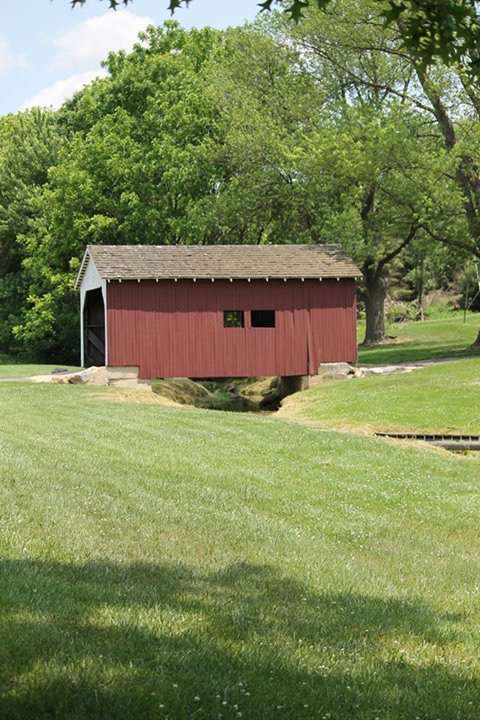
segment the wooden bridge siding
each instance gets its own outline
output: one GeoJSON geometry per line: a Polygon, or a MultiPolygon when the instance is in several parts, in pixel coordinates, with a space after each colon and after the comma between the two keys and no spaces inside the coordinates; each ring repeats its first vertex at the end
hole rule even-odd
{"type": "Polygon", "coordinates": [[[139,366],[141,378],[162,377],[217,377],[271,375],[298,375],[315,374],[320,362],[356,361],[356,327],[355,284],[353,280],[295,281],[215,281],[190,281],[174,281],[110,282],[107,289],[109,362],[113,366],[139,366]],[[251,328],[249,311],[253,309],[276,310],[276,328],[251,328]],[[246,328],[223,328],[223,310],[244,310],[246,328]]]}

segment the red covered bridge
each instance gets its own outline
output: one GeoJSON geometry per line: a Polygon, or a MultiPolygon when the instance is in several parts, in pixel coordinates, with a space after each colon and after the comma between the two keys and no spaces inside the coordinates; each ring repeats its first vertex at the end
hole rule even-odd
{"type": "Polygon", "coordinates": [[[285,376],[316,375],[321,362],[356,361],[356,278],[361,273],[339,246],[328,245],[202,246],[137,246],[88,246],[76,281],[81,293],[81,337],[82,365],[107,365],[111,367],[138,367],[140,378],[170,377],[211,378],[272,375],[285,376]]]}

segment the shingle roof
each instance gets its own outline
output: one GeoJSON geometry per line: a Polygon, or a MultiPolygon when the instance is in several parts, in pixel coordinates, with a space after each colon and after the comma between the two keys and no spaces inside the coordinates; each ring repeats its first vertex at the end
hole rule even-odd
{"type": "Polygon", "coordinates": [[[110,246],[104,245],[89,245],[77,279],[77,288],[81,282],[88,258],[92,258],[99,274],[104,280],[135,280],[184,278],[189,279],[251,279],[270,278],[352,278],[361,276],[361,272],[343,251],[340,245],[291,245],[187,245],[165,246],[127,245],[110,246]]]}

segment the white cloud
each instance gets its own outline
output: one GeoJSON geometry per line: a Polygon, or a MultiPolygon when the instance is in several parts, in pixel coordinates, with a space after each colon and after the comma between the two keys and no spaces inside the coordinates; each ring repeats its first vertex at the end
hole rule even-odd
{"type": "MultiPolygon", "coordinates": [[[[130,50],[138,38],[138,34],[153,22],[149,17],[136,15],[128,10],[121,10],[116,12],[109,11],[102,15],[89,18],[58,37],[52,42],[56,52],[51,66],[57,76],[70,71],[75,73],[44,88],[23,104],[20,109],[24,110],[35,106],[59,108],[67,100],[83,87],[97,78],[106,76],[107,72],[99,67],[102,60],[106,59],[109,51],[130,50]]],[[[0,74],[2,69],[2,44],[0,38],[0,74]]]]}
{"type": "Polygon", "coordinates": [[[138,38],[138,34],[153,22],[149,17],[136,15],[128,10],[120,10],[116,12],[109,11],[103,15],[89,18],[54,40],[54,46],[57,51],[53,61],[53,66],[57,69],[85,69],[95,67],[104,60],[110,51],[130,50],[138,38]]]}
{"type": "Polygon", "coordinates": [[[107,74],[106,70],[101,69],[75,74],[63,80],[58,81],[40,91],[34,96],[20,107],[20,110],[25,110],[35,106],[46,107],[50,107],[57,109],[68,99],[72,97],[75,93],[98,77],[105,77],[107,74]]]}
{"type": "Polygon", "coordinates": [[[12,70],[28,67],[25,57],[22,55],[13,53],[8,42],[4,38],[0,38],[0,75],[4,75],[12,70]]]}

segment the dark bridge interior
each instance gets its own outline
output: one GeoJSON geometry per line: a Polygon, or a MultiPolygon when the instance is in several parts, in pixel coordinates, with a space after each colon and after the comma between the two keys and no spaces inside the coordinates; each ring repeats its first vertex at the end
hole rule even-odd
{"type": "Polygon", "coordinates": [[[101,289],[87,291],[86,296],[83,316],[84,328],[84,362],[86,366],[101,366],[105,365],[105,310],[103,297],[101,289]]]}

